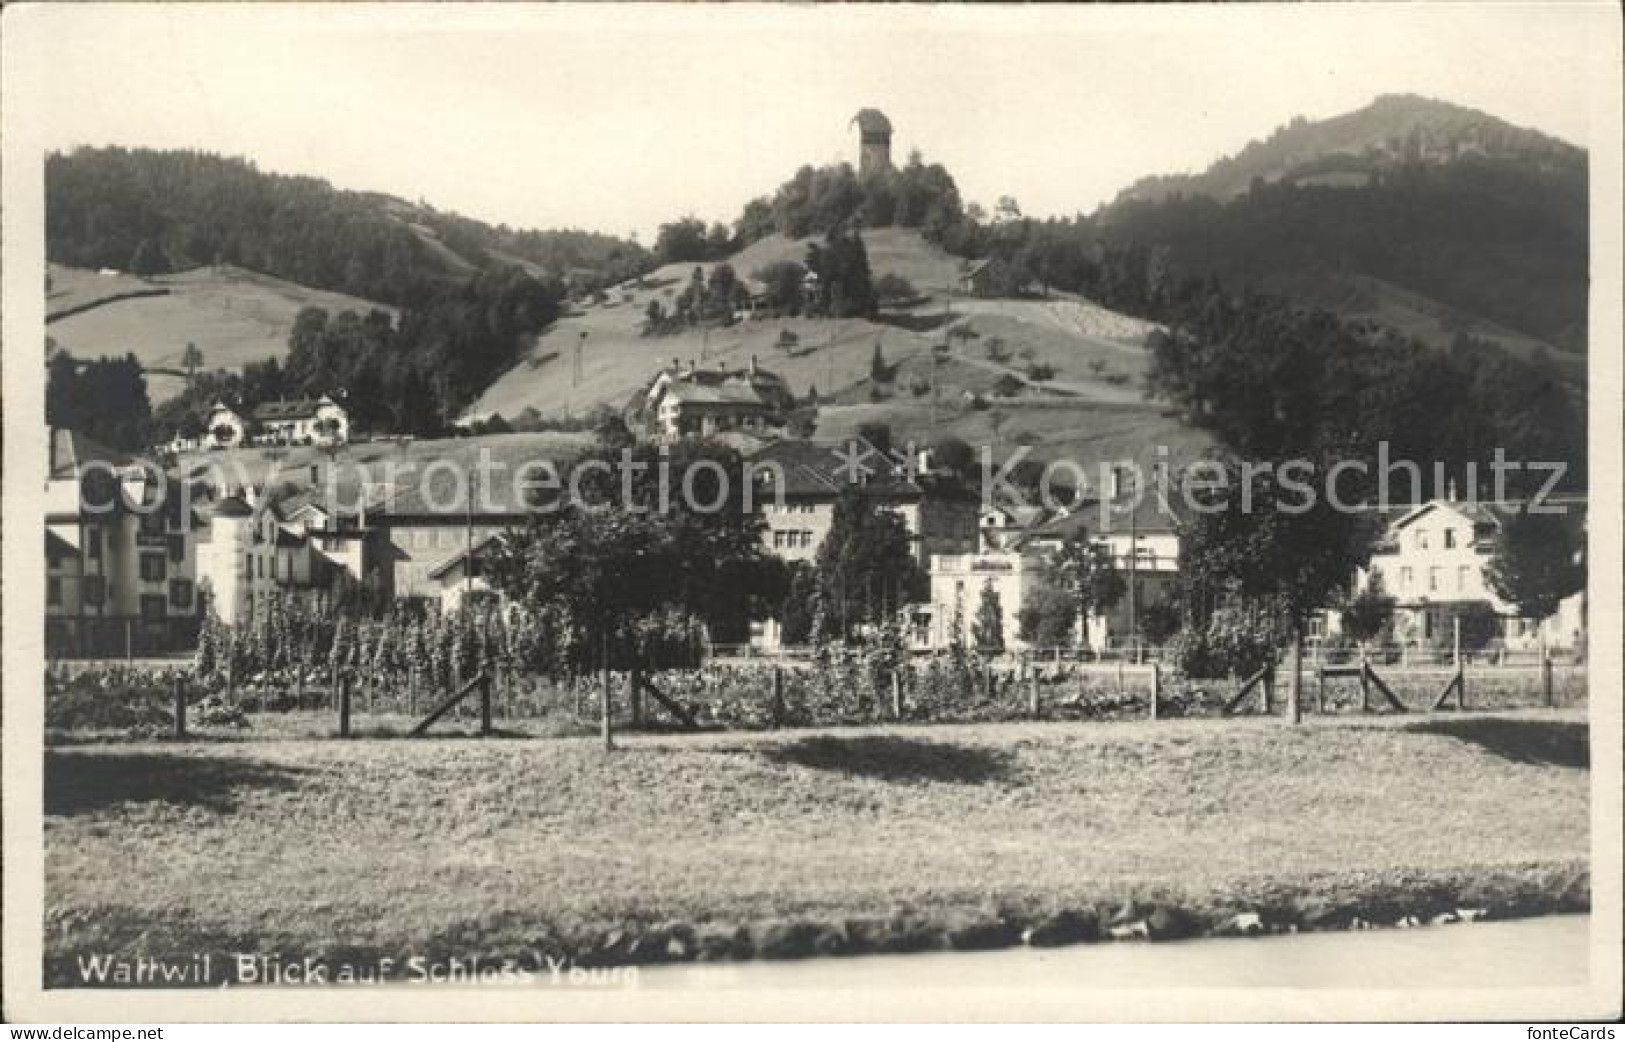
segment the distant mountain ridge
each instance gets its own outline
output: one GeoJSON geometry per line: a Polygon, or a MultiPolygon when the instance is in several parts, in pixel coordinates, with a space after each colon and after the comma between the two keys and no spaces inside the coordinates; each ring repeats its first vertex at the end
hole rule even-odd
{"type": "Polygon", "coordinates": [[[1521,160],[1549,173],[1585,168],[1585,150],[1532,129],[1519,127],[1478,110],[1412,94],[1387,94],[1356,111],[1314,122],[1299,116],[1262,141],[1255,140],[1235,154],[1217,160],[1201,173],[1147,176],[1120,192],[1116,202],[1159,200],[1175,194],[1205,196],[1224,201],[1247,193],[1257,181],[1356,185],[1372,175],[1408,163],[1438,164],[1471,157],[1521,160]]]}

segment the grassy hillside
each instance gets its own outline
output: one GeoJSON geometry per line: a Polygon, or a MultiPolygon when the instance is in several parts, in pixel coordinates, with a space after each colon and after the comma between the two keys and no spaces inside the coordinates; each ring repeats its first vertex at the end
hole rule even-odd
{"type": "MultiPolygon", "coordinates": [[[[823,402],[819,433],[838,435],[872,419],[892,423],[902,436],[925,440],[954,433],[976,444],[996,440],[1008,450],[1016,437],[1056,450],[1101,439],[1128,451],[1157,439],[1187,447],[1207,443],[1144,400],[1145,338],[1155,326],[1065,295],[1042,301],[949,299],[942,289],[955,281],[961,264],[911,230],[885,229],[863,233],[874,275],[901,274],[927,297],[913,308],[865,320],[778,319],[742,322],[728,328],[652,338],[639,332],[650,299],[668,300],[682,290],[696,264],[674,264],[656,271],[639,286],[618,290],[605,302],[568,315],[542,336],[526,358],[490,387],[468,415],[513,417],[530,406],[546,415],[581,414],[602,403],[619,407],[662,366],[676,358],[732,368],[747,365],[753,354],[764,367],[782,374],[799,397],[816,387],[823,402]],[[877,342],[893,378],[876,384],[871,378],[871,362],[877,342]],[[946,344],[949,350],[935,370],[937,409],[931,409],[932,348],[946,344]],[[582,382],[573,388],[571,354],[581,344],[582,382]],[[782,332],[794,333],[800,344],[789,351],[777,346],[782,332]],[[1120,439],[1109,433],[1125,429],[1134,433],[1120,439]],[[968,399],[979,394],[988,408],[968,399]],[[1009,394],[1012,379],[1024,385],[1009,394]]],[[[805,243],[772,236],[753,244],[728,262],[746,277],[771,262],[804,257],[805,243]]]]}
{"type": "Polygon", "coordinates": [[[155,403],[179,393],[183,386],[181,356],[190,341],[203,351],[205,369],[234,369],[269,356],[284,357],[295,315],[305,306],[363,313],[376,308],[396,315],[397,309],[364,299],[310,288],[227,265],[145,278],[124,274],[105,276],[87,270],[50,265],[51,289],[47,296],[47,335],[76,357],[87,358],[133,352],[148,370],[149,395],[155,403]]]}

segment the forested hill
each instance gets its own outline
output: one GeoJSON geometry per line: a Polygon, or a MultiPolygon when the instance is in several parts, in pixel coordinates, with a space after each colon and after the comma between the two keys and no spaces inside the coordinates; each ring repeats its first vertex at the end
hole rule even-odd
{"type": "Polygon", "coordinates": [[[482,272],[510,266],[575,284],[607,284],[648,269],[651,259],[636,243],[584,231],[522,231],[491,225],[377,193],[337,190],[321,179],[264,173],[251,162],[194,151],[166,151],[107,147],[50,155],[46,163],[47,257],[53,262],[83,268],[112,268],[149,276],[214,264],[231,264],[308,286],[406,306],[430,292],[482,272]]]}
{"type": "Polygon", "coordinates": [[[1515,160],[1548,173],[1570,172],[1584,179],[1586,156],[1584,150],[1531,129],[1518,127],[1480,111],[1418,95],[1392,94],[1379,97],[1362,109],[1316,122],[1299,116],[1262,141],[1255,140],[1234,155],[1219,159],[1201,173],[1145,177],[1119,194],[1118,202],[1158,200],[1173,195],[1201,195],[1224,201],[1249,192],[1256,182],[1362,183],[1368,175],[1408,163],[1439,163],[1469,157],[1515,160]]]}

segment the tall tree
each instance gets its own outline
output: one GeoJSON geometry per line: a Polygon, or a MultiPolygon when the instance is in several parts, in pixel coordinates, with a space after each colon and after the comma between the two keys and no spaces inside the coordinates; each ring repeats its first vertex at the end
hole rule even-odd
{"type": "Polygon", "coordinates": [[[831,527],[818,551],[817,566],[822,602],[833,616],[827,622],[841,637],[849,637],[861,622],[880,623],[922,591],[924,576],[914,555],[911,539],[903,519],[894,511],[882,508],[860,485],[845,489],[835,504],[831,527]]]}
{"type": "Polygon", "coordinates": [[[976,616],[973,627],[972,639],[977,649],[989,653],[998,653],[1004,651],[1004,620],[1000,596],[990,580],[986,580],[980,594],[976,616]]]}
{"type": "Polygon", "coordinates": [[[1522,617],[1543,621],[1555,614],[1563,601],[1584,589],[1586,578],[1583,544],[1576,535],[1574,519],[1558,514],[1542,514],[1521,510],[1504,519],[1498,543],[1486,569],[1486,579],[1496,595],[1516,607],[1522,617]]]}
{"type": "Polygon", "coordinates": [[[1065,541],[1050,566],[1055,584],[1066,592],[1070,599],[1075,617],[1085,624],[1091,616],[1108,611],[1120,601],[1126,590],[1126,584],[1118,572],[1106,547],[1089,539],[1085,533],[1078,533],[1065,541]]]}

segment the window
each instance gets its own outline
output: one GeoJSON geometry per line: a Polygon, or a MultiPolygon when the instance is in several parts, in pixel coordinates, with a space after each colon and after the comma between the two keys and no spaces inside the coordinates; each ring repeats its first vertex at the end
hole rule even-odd
{"type": "Polygon", "coordinates": [[[1458,593],[1465,593],[1469,585],[1470,566],[1458,566],[1457,583],[1456,588],[1458,593]]]}
{"type": "Polygon", "coordinates": [[[776,530],[773,533],[773,545],[775,549],[783,549],[785,545],[785,539],[786,533],[782,531],[776,530]]]}
{"type": "Polygon", "coordinates": [[[1418,530],[1416,538],[1416,542],[1419,549],[1429,549],[1429,544],[1428,533],[1424,530],[1418,530]]]}
{"type": "Polygon", "coordinates": [[[61,578],[48,578],[47,589],[47,604],[54,607],[62,605],[62,593],[61,578]]]}
{"type": "Polygon", "coordinates": [[[183,536],[173,535],[168,538],[168,550],[170,560],[176,564],[183,562],[185,557],[185,541],[183,536]]]}
{"type": "Polygon", "coordinates": [[[141,554],[139,560],[140,578],[146,582],[163,581],[166,577],[166,565],[164,556],[159,554],[141,554]]]}
{"type": "Polygon", "coordinates": [[[184,611],[188,611],[192,608],[193,594],[193,583],[188,580],[177,579],[170,582],[170,603],[174,608],[184,611]]]}
{"type": "Polygon", "coordinates": [[[1443,547],[1449,549],[1455,547],[1455,529],[1445,529],[1443,532],[1443,547]]]}
{"type": "Polygon", "coordinates": [[[148,622],[161,621],[165,619],[167,614],[167,600],[162,594],[157,595],[143,595],[140,600],[140,614],[143,621],[148,622]]]}
{"type": "Polygon", "coordinates": [[[272,557],[271,562],[271,578],[276,581],[279,577],[279,566],[282,555],[278,554],[272,557]]]}
{"type": "Polygon", "coordinates": [[[265,560],[263,556],[256,555],[255,560],[257,577],[263,579],[265,576],[265,560]]]}
{"type": "Polygon", "coordinates": [[[90,576],[83,579],[83,599],[88,605],[98,606],[102,604],[105,596],[105,579],[100,576],[90,576]]]}
{"type": "Polygon", "coordinates": [[[1409,590],[1413,582],[1413,570],[1410,566],[1401,567],[1400,578],[1400,588],[1403,590],[1409,590]]]}
{"type": "Polygon", "coordinates": [[[1437,567],[1433,567],[1429,569],[1428,578],[1428,588],[1429,592],[1438,592],[1440,585],[1440,575],[1441,569],[1437,567]]]}

